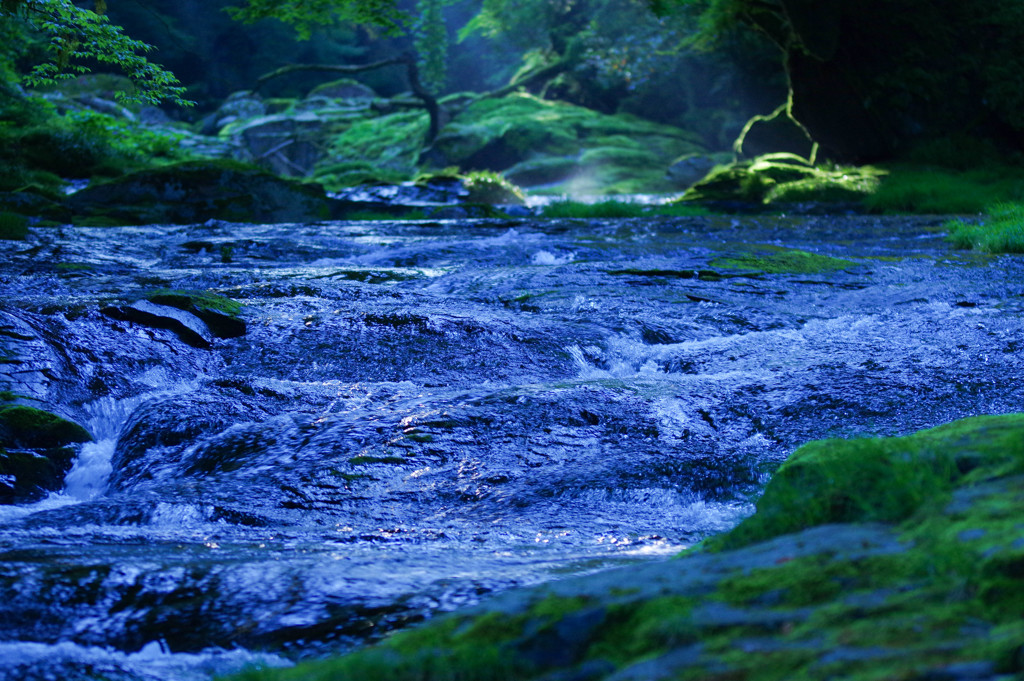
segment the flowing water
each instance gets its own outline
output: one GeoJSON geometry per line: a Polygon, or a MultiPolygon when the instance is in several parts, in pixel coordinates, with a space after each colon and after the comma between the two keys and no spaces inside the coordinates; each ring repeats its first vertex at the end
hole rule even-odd
{"type": "Polygon", "coordinates": [[[738,522],[775,466],[808,439],[905,433],[969,415],[1020,410],[1024,372],[1020,353],[1024,284],[1020,258],[960,255],[943,243],[936,218],[713,218],[561,221],[511,220],[243,225],[214,222],[186,227],[66,228],[34,231],[28,242],[0,242],[0,376],[6,388],[86,426],[95,440],[82,446],[60,492],[0,510],[0,679],[204,679],[251,664],[284,665],[299,657],[337,652],[498,591],[638,561],[660,560],[738,522]],[[213,291],[243,303],[244,336],[203,339],[110,312],[157,288],[213,291]],[[767,273],[738,261],[753,243],[770,255],[785,246],[850,260],[842,269],[815,274],[767,273]]]}

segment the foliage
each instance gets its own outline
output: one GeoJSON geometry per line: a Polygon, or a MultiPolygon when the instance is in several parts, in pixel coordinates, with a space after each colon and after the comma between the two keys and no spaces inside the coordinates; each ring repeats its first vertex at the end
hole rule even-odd
{"type": "Polygon", "coordinates": [[[165,100],[184,106],[192,104],[184,98],[185,90],[172,74],[147,59],[144,54],[152,49],[150,45],[128,37],[104,15],[106,1],[97,0],[95,11],[79,8],[69,0],[5,0],[0,6],[0,22],[6,31],[11,31],[11,24],[23,22],[32,29],[41,33],[47,40],[47,60],[36,65],[25,80],[30,85],[50,84],[91,71],[82,61],[92,60],[121,68],[137,87],[133,92],[119,92],[118,96],[124,101],[145,102],[155,104],[165,100]]]}
{"type": "Polygon", "coordinates": [[[429,91],[438,92],[443,90],[447,80],[448,35],[442,8],[446,0],[417,0],[418,17],[416,22],[414,45],[420,60],[420,76],[423,84],[429,91]]]}
{"type": "Polygon", "coordinates": [[[999,165],[984,166],[964,171],[904,164],[887,165],[888,173],[881,181],[876,191],[864,199],[865,207],[874,212],[909,212],[939,214],[977,214],[988,206],[1003,202],[1024,201],[1024,168],[999,165]]]}
{"type": "Polygon", "coordinates": [[[244,5],[228,9],[229,15],[234,19],[248,23],[269,18],[275,19],[294,27],[301,39],[309,39],[314,29],[350,23],[378,26],[393,35],[408,24],[408,16],[398,8],[396,0],[359,0],[355,1],[319,0],[243,0],[244,5]]]}
{"type": "Polygon", "coordinates": [[[986,209],[986,217],[980,221],[969,222],[958,220],[948,222],[944,225],[950,232],[948,239],[958,248],[973,249],[990,253],[1024,253],[1024,203],[1000,203],[986,209]]]}

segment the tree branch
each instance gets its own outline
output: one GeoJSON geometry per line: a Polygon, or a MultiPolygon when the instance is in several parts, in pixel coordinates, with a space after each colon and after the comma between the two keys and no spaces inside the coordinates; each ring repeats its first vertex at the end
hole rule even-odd
{"type": "Polygon", "coordinates": [[[436,97],[424,88],[419,78],[419,73],[415,57],[409,53],[401,56],[361,65],[311,64],[292,64],[284,66],[261,76],[257,79],[253,92],[258,92],[263,85],[270,80],[296,72],[311,71],[321,71],[344,74],[354,74],[397,64],[405,64],[407,77],[412,92],[421,101],[429,116],[429,126],[426,144],[431,145],[438,134],[440,111],[436,97]]]}

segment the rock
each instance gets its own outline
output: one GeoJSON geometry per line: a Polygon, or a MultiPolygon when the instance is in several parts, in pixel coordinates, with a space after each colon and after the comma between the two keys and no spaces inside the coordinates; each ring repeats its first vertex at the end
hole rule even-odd
{"type": "Polygon", "coordinates": [[[237,316],[242,306],[234,300],[205,292],[172,290],[157,290],[146,295],[146,299],[150,302],[173,307],[196,316],[203,321],[212,333],[219,338],[232,338],[244,336],[246,332],[246,323],[237,316]]]}
{"type": "Polygon", "coordinates": [[[316,86],[308,93],[307,97],[317,97],[339,99],[372,100],[378,97],[377,93],[371,88],[353,79],[343,78],[316,86]]]}
{"type": "Polygon", "coordinates": [[[218,130],[233,122],[262,116],[267,113],[266,106],[262,99],[257,95],[249,91],[239,91],[231,94],[217,110],[211,119],[215,122],[214,127],[218,130]]]}
{"type": "Polygon", "coordinates": [[[76,450],[71,447],[66,447],[51,449],[41,453],[32,451],[8,451],[0,446],[0,504],[26,503],[38,500],[48,492],[61,489],[64,478],[72,467],[76,450]]]}
{"type": "Polygon", "coordinates": [[[22,405],[12,405],[0,408],[0,445],[35,449],[47,449],[92,441],[92,436],[82,426],[46,411],[22,405]]]}
{"type": "Polygon", "coordinates": [[[212,344],[213,334],[204,322],[195,315],[173,307],[157,304],[141,299],[129,305],[104,307],[101,312],[115,319],[173,331],[184,342],[198,348],[209,348],[212,344]]]}
{"type": "Polygon", "coordinates": [[[244,153],[256,163],[274,173],[285,176],[302,177],[309,175],[322,156],[322,136],[324,131],[325,121],[311,111],[292,115],[263,116],[249,120],[239,126],[231,128],[231,134],[239,139],[244,153]]]}
{"type": "Polygon", "coordinates": [[[687,154],[677,159],[667,170],[667,178],[681,188],[688,188],[703,179],[717,164],[716,159],[709,155],[703,154],[687,154]]]}
{"type": "Polygon", "coordinates": [[[90,441],[92,437],[82,426],[49,412],[22,405],[11,405],[0,408],[0,503],[20,503],[40,499],[46,492],[60,489],[65,475],[71,468],[76,451],[75,445],[90,441]]]}
{"type": "Polygon", "coordinates": [[[212,219],[241,222],[288,222],[311,221],[326,218],[329,211],[327,197],[320,188],[280,178],[254,167],[234,162],[220,160],[187,162],[138,172],[104,183],[94,184],[67,198],[65,205],[79,218],[105,219],[126,224],[177,224],[200,223],[212,219]]]}

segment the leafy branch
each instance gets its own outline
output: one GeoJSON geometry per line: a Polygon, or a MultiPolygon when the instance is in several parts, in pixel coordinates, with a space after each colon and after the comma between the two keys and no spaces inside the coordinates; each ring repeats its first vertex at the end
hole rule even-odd
{"type": "Polygon", "coordinates": [[[23,21],[46,38],[48,60],[35,66],[25,79],[29,85],[48,85],[83,74],[91,72],[92,68],[81,62],[90,60],[119,67],[136,87],[133,92],[117,92],[118,101],[155,104],[167,101],[183,106],[194,105],[185,98],[185,89],[173,74],[147,59],[145,55],[153,49],[151,45],[129,37],[103,14],[106,6],[105,0],[95,0],[95,10],[79,8],[69,0],[0,0],[0,21],[23,21]]]}

